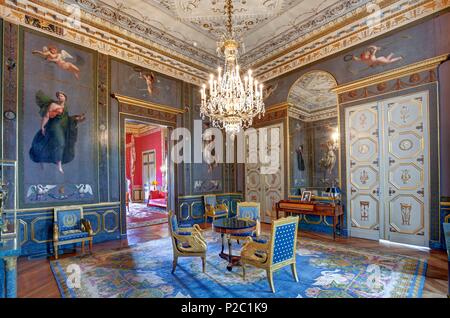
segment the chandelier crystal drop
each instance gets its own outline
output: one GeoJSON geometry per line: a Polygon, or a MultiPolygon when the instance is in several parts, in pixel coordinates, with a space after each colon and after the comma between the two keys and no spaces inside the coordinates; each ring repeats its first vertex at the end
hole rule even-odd
{"type": "Polygon", "coordinates": [[[225,10],[228,14],[227,31],[227,38],[223,43],[221,48],[225,57],[225,63],[222,75],[222,68],[218,67],[218,73],[217,80],[211,73],[208,87],[204,83],[201,92],[201,104],[200,111],[202,118],[209,117],[213,126],[222,129],[233,136],[241,130],[251,126],[254,117],[258,116],[259,118],[264,115],[265,109],[263,99],[263,85],[253,78],[251,69],[242,81],[241,79],[240,70],[237,60],[239,46],[233,35],[231,19],[233,7],[231,0],[227,0],[225,4],[225,10]]]}

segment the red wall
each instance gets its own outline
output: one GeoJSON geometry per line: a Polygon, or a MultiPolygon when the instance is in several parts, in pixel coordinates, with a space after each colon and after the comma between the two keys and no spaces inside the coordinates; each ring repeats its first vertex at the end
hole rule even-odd
{"type": "MultiPolygon", "coordinates": [[[[138,137],[135,136],[135,142],[136,158],[135,167],[134,186],[143,186],[142,181],[142,153],[149,150],[156,150],[156,178],[160,186],[162,183],[162,174],[160,168],[162,164],[162,152],[161,148],[162,138],[161,131],[158,132],[152,133],[144,136],[138,137]]],[[[131,147],[127,147],[126,154],[126,174],[127,178],[131,180],[131,167],[130,163],[131,155],[131,147]]],[[[126,134],[126,143],[129,144],[131,143],[131,134],[126,134]]]]}

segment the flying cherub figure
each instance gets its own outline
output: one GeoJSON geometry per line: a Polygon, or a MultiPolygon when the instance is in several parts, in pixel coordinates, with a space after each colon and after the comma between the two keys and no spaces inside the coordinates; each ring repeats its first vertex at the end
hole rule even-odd
{"type": "Polygon", "coordinates": [[[394,54],[392,53],[387,56],[388,57],[384,56],[377,57],[376,54],[381,48],[380,47],[372,46],[367,47],[360,56],[361,57],[353,56],[353,60],[358,61],[364,62],[365,63],[370,67],[375,67],[381,65],[385,65],[393,63],[402,59],[404,58],[402,57],[394,57],[394,54]]]}
{"type": "Polygon", "coordinates": [[[151,73],[142,73],[142,77],[145,79],[147,87],[147,90],[150,96],[153,94],[153,85],[155,80],[155,76],[154,76],[153,72],[149,72],[151,73]]]}
{"type": "Polygon", "coordinates": [[[40,56],[49,62],[57,64],[60,68],[66,71],[73,73],[76,79],[79,79],[80,70],[77,66],[70,62],[66,61],[66,59],[74,59],[68,52],[64,50],[58,51],[57,47],[53,45],[49,45],[48,47],[46,46],[43,47],[42,51],[37,50],[33,50],[31,54],[36,54],[40,56]]]}

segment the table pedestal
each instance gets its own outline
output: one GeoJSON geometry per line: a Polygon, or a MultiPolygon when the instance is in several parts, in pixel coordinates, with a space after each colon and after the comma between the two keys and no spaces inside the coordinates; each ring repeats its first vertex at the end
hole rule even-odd
{"type": "Polygon", "coordinates": [[[227,237],[228,245],[228,254],[224,252],[225,243],[225,239],[224,234],[221,234],[222,240],[222,249],[220,254],[219,252],[219,256],[223,259],[227,260],[228,261],[227,270],[232,272],[232,268],[235,266],[241,266],[240,261],[241,257],[240,256],[232,255],[232,244],[231,240],[229,236],[227,237]]]}

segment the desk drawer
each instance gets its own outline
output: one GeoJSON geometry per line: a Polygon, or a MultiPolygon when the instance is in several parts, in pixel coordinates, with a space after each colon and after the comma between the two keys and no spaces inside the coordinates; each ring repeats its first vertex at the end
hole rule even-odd
{"type": "Polygon", "coordinates": [[[313,211],[314,209],[314,205],[312,204],[293,203],[284,203],[280,202],[279,205],[280,209],[289,209],[298,210],[313,211]]]}

